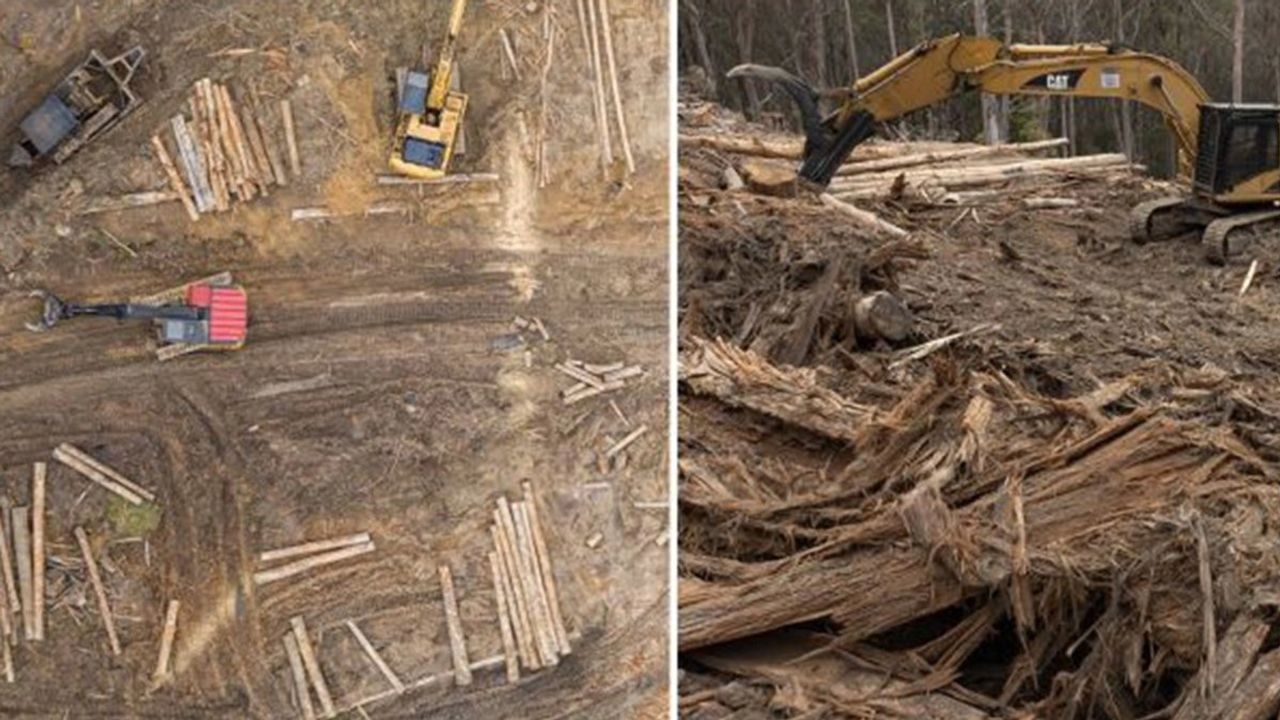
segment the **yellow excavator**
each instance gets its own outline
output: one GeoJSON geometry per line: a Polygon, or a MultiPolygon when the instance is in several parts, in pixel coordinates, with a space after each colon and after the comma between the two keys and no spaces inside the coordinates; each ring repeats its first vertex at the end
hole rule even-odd
{"type": "Polygon", "coordinates": [[[389,165],[395,173],[423,179],[439,179],[447,173],[468,103],[468,95],[453,89],[454,61],[457,40],[468,0],[453,0],[447,35],[432,73],[412,70],[407,73],[399,91],[398,118],[389,165]]]}
{"type": "Polygon", "coordinates": [[[1140,204],[1131,212],[1131,237],[1140,243],[1199,230],[1207,260],[1221,264],[1229,257],[1230,242],[1250,233],[1265,233],[1280,229],[1280,105],[1214,104],[1195,78],[1173,61],[1156,55],[1103,44],[1049,45],[1006,45],[996,39],[955,35],[926,41],[847,87],[819,92],[799,77],[779,68],[744,64],[729,71],[729,77],[754,77],[779,83],[800,107],[806,138],[801,177],[825,187],[856,146],[873,135],[877,125],[971,90],[994,95],[1062,96],[1134,100],[1159,112],[1178,144],[1178,174],[1190,181],[1193,192],[1190,198],[1165,198],[1140,204]],[[818,106],[826,97],[838,101],[837,109],[824,117],[818,106]]]}

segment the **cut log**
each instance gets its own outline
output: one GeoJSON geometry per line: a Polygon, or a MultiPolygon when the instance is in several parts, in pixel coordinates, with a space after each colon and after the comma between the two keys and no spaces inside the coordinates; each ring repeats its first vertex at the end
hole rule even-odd
{"type": "Polygon", "coordinates": [[[1074,208],[1080,205],[1079,199],[1073,198],[1065,198],[1035,197],[1033,198],[1025,198],[1022,202],[1023,206],[1028,209],[1055,209],[1074,208]]]}
{"type": "Polygon", "coordinates": [[[1124,154],[1102,154],[1067,158],[1030,160],[992,166],[946,168],[883,173],[837,178],[830,186],[830,194],[844,200],[888,195],[901,187],[921,187],[940,186],[950,189],[979,186],[1005,182],[1012,179],[1044,177],[1069,172],[1107,172],[1130,165],[1124,154]]]}
{"type": "Polygon", "coordinates": [[[525,480],[523,484],[525,503],[527,508],[540,569],[540,573],[549,603],[557,642],[561,655],[570,655],[572,650],[567,630],[562,616],[557,585],[548,549],[542,527],[541,518],[534,495],[531,482],[525,480]]]}
{"type": "Polygon", "coordinates": [[[518,655],[515,642],[502,570],[496,550],[487,554],[494,586],[496,611],[498,615],[499,627],[505,661],[507,683],[512,684],[518,682],[520,676],[518,655]]]}
{"type": "Polygon", "coordinates": [[[296,698],[304,720],[315,720],[315,713],[305,669],[301,657],[300,651],[295,636],[290,632],[283,637],[283,642],[289,663],[296,698]]]}
{"type": "Polygon", "coordinates": [[[798,160],[802,157],[802,143],[792,140],[773,140],[750,136],[710,135],[679,135],[679,147],[683,149],[690,148],[704,148],[743,155],[767,158],[798,160]]]}
{"type": "Polygon", "coordinates": [[[821,203],[837,211],[854,222],[854,224],[870,232],[892,238],[902,238],[910,235],[907,231],[883,219],[871,212],[858,208],[851,204],[838,199],[830,194],[825,193],[820,196],[821,203]]]}
{"type": "Polygon", "coordinates": [[[798,193],[798,177],[793,167],[756,159],[748,159],[742,163],[742,176],[747,188],[754,192],[765,195],[787,198],[795,197],[798,193]]]}
{"type": "Polygon", "coordinates": [[[354,534],[333,538],[308,542],[286,547],[262,552],[259,556],[259,562],[265,563],[356,545],[372,542],[371,535],[367,531],[354,534]]]}
{"type": "Polygon", "coordinates": [[[66,451],[61,447],[54,450],[53,457],[60,462],[101,487],[119,496],[133,505],[141,505],[144,499],[133,491],[109,477],[98,468],[85,463],[83,459],[66,451]]]}
{"type": "Polygon", "coordinates": [[[171,189],[179,198],[190,219],[194,222],[199,220],[199,214],[186,186],[178,172],[176,167],[163,142],[159,136],[153,135],[151,139],[151,144],[167,178],[171,189]]]}
{"type": "Polygon", "coordinates": [[[45,557],[45,526],[47,465],[42,462],[36,462],[33,468],[31,539],[32,557],[31,561],[32,575],[32,609],[33,623],[31,640],[40,641],[44,640],[45,557]]]}
{"type": "Polygon", "coordinates": [[[541,665],[537,651],[522,585],[519,581],[514,561],[499,519],[499,509],[494,509],[493,514],[494,524],[490,527],[503,579],[505,596],[508,601],[512,627],[520,656],[526,668],[530,670],[540,669],[541,665]]]}
{"type": "Polygon", "coordinates": [[[914,319],[910,311],[904,303],[894,295],[885,291],[879,291],[862,297],[855,303],[854,310],[855,331],[858,337],[868,341],[883,340],[893,343],[897,343],[907,339],[914,327],[914,319]]]}
{"type": "Polygon", "coordinates": [[[375,543],[371,541],[345,547],[329,552],[315,555],[278,567],[254,573],[253,578],[256,585],[263,585],[282,580],[313,569],[363,555],[372,552],[376,549],[375,543]]]}
{"type": "Polygon", "coordinates": [[[35,626],[32,560],[30,538],[30,509],[26,506],[18,506],[11,509],[11,528],[13,535],[13,546],[17,568],[18,587],[21,600],[23,629],[25,640],[33,640],[35,636],[35,626]]]}
{"type": "Polygon", "coordinates": [[[153,685],[158,686],[169,678],[171,671],[171,656],[176,634],[180,601],[171,598],[167,604],[166,613],[161,636],[156,666],[152,676],[153,685]]]}
{"type": "Polygon", "coordinates": [[[472,675],[455,592],[450,569],[447,565],[440,565],[438,570],[445,613],[447,630],[449,636],[455,684],[459,686],[466,686],[472,684],[472,675]]]}
{"type": "Polygon", "coordinates": [[[336,714],[332,698],[311,641],[303,618],[299,616],[293,616],[290,621],[291,627],[303,665],[314,689],[321,706],[323,717],[330,718],[336,714]]]}
{"type": "Polygon", "coordinates": [[[145,191],[116,196],[109,196],[88,199],[82,207],[76,212],[80,215],[85,215],[115,212],[136,208],[152,206],[179,200],[179,195],[171,190],[159,190],[157,191],[145,191]]]}
{"type": "Polygon", "coordinates": [[[522,502],[515,502],[511,507],[521,553],[525,559],[525,570],[533,591],[534,605],[537,615],[537,623],[546,639],[549,653],[548,657],[554,659],[553,665],[558,664],[560,654],[559,645],[546,587],[542,579],[530,526],[527,505],[522,502]]]}
{"type": "Polygon", "coordinates": [[[157,496],[109,466],[76,447],[67,443],[61,443],[55,451],[55,457],[59,454],[69,456],[106,477],[135,495],[149,502],[155,502],[157,496]]]}
{"type": "Polygon", "coordinates": [[[290,171],[296,180],[301,174],[300,159],[295,130],[294,119],[291,104],[288,99],[281,99],[280,104],[280,109],[285,135],[290,171]]]}
{"type": "Polygon", "coordinates": [[[199,213],[213,212],[216,207],[200,145],[193,138],[184,117],[180,114],[171,118],[171,126],[185,175],[191,188],[196,208],[199,213]]]}
{"type": "Polygon", "coordinates": [[[404,692],[405,686],[398,676],[392,670],[358,626],[349,619],[346,624],[366,655],[397,693],[404,692]]]}
{"type": "Polygon", "coordinates": [[[74,534],[79,545],[89,577],[108,638],[112,654],[117,656],[121,654],[121,649],[115,626],[114,619],[88,537],[83,528],[77,526],[74,530],[74,534]]]}
{"type": "Polygon", "coordinates": [[[0,569],[7,601],[5,604],[7,617],[4,623],[8,637],[8,644],[16,644],[17,638],[16,625],[22,609],[20,593],[15,573],[14,557],[12,550],[12,517],[8,509],[7,500],[0,504],[0,569]]]}

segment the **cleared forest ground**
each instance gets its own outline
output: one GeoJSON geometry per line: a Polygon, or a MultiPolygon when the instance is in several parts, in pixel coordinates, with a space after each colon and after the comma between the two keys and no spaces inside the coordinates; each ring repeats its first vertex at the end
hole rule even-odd
{"type": "MultiPolygon", "coordinates": [[[[862,195],[849,195],[859,175],[841,176],[831,191],[907,233],[868,229],[801,188],[793,198],[763,195],[786,183],[752,184],[763,162],[790,167],[799,142],[745,123],[716,106],[688,98],[681,104],[680,209],[680,705],[682,717],[1127,718],[1273,718],[1280,707],[1280,657],[1277,460],[1280,456],[1280,366],[1272,356],[1280,341],[1273,238],[1259,238],[1224,268],[1208,265],[1194,236],[1142,247],[1129,240],[1128,211],[1136,203],[1180,191],[1135,169],[1108,167],[1000,177],[963,189],[921,174],[1026,161],[1014,154],[942,160],[885,173],[905,175],[862,195]],[[869,332],[858,302],[880,292],[899,300],[914,320],[906,336],[889,340],[869,332]],[[1246,292],[1240,291],[1253,259],[1262,261],[1246,292]]],[[[883,162],[921,153],[961,155],[971,145],[874,143],[859,148],[852,163],[883,162]]]]}

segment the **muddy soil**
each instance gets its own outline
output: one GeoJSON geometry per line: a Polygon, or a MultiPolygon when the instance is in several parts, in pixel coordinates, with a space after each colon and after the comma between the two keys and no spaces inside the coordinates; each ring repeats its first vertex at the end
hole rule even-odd
{"type": "Polygon", "coordinates": [[[11,143],[17,121],[93,45],[110,54],[139,43],[148,51],[140,110],[63,165],[0,173],[0,488],[15,505],[28,502],[30,468],[60,442],[74,443],[156,492],[163,516],[141,543],[119,522],[106,494],[61,466],[50,466],[48,538],[61,583],[51,583],[47,641],[16,648],[17,684],[0,686],[0,713],[6,717],[295,718],[282,637],[293,615],[306,617],[339,709],[387,688],[343,625],[355,619],[405,682],[451,669],[436,566],[451,565],[472,660],[498,654],[500,642],[487,561],[489,512],[500,493],[514,498],[526,478],[538,487],[569,630],[580,635],[572,657],[511,687],[494,671],[479,673],[474,688],[424,688],[363,707],[371,717],[662,717],[666,706],[666,511],[634,506],[665,497],[667,205],[665,10],[648,0],[611,2],[622,91],[639,171],[599,168],[585,62],[572,1],[552,0],[551,17],[562,35],[549,76],[548,186],[538,189],[528,135],[538,124],[539,86],[503,68],[499,28],[512,33],[521,62],[534,63],[545,18],[543,3],[473,1],[462,34],[459,62],[470,104],[467,151],[454,170],[498,173],[498,185],[419,190],[375,186],[389,146],[393,68],[417,63],[444,30],[448,2],[46,2],[16,1],[0,9],[0,139],[11,143]],[[266,99],[290,98],[296,112],[303,173],[288,187],[192,225],[176,203],[101,215],[76,214],[84,199],[165,187],[146,141],[184,106],[192,82],[202,76],[257,87],[266,99]],[[156,362],[149,327],[88,319],[35,335],[22,328],[36,308],[26,294],[39,287],[79,301],[143,295],[227,269],[249,292],[253,317],[244,350],[156,362]],[[255,588],[250,579],[257,551],[365,529],[375,536],[377,553],[296,580],[255,588]],[[645,376],[614,396],[563,407],[558,393],[573,383],[551,367],[569,358],[643,365],[645,376]],[[71,530],[84,525],[98,543],[124,653],[113,659],[85,582],[71,530]],[[149,689],[165,601],[182,599],[172,682],[149,689]],[[295,224],[288,211],[304,205],[355,211],[382,200],[409,203],[413,213],[295,224]],[[503,350],[516,315],[542,318],[552,339],[503,350]],[[610,467],[598,461],[605,448],[642,423],[650,430],[610,467]]]}

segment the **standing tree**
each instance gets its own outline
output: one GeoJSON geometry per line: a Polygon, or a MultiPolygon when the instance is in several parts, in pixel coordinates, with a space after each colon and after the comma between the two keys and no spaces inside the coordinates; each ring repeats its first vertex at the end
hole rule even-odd
{"type": "MultiPolygon", "coordinates": [[[[998,144],[1000,140],[1000,124],[997,101],[988,95],[982,94],[981,102],[985,143],[990,144],[998,144]]],[[[975,34],[980,37],[986,37],[990,35],[986,0],[973,0],[975,34]]]]}

